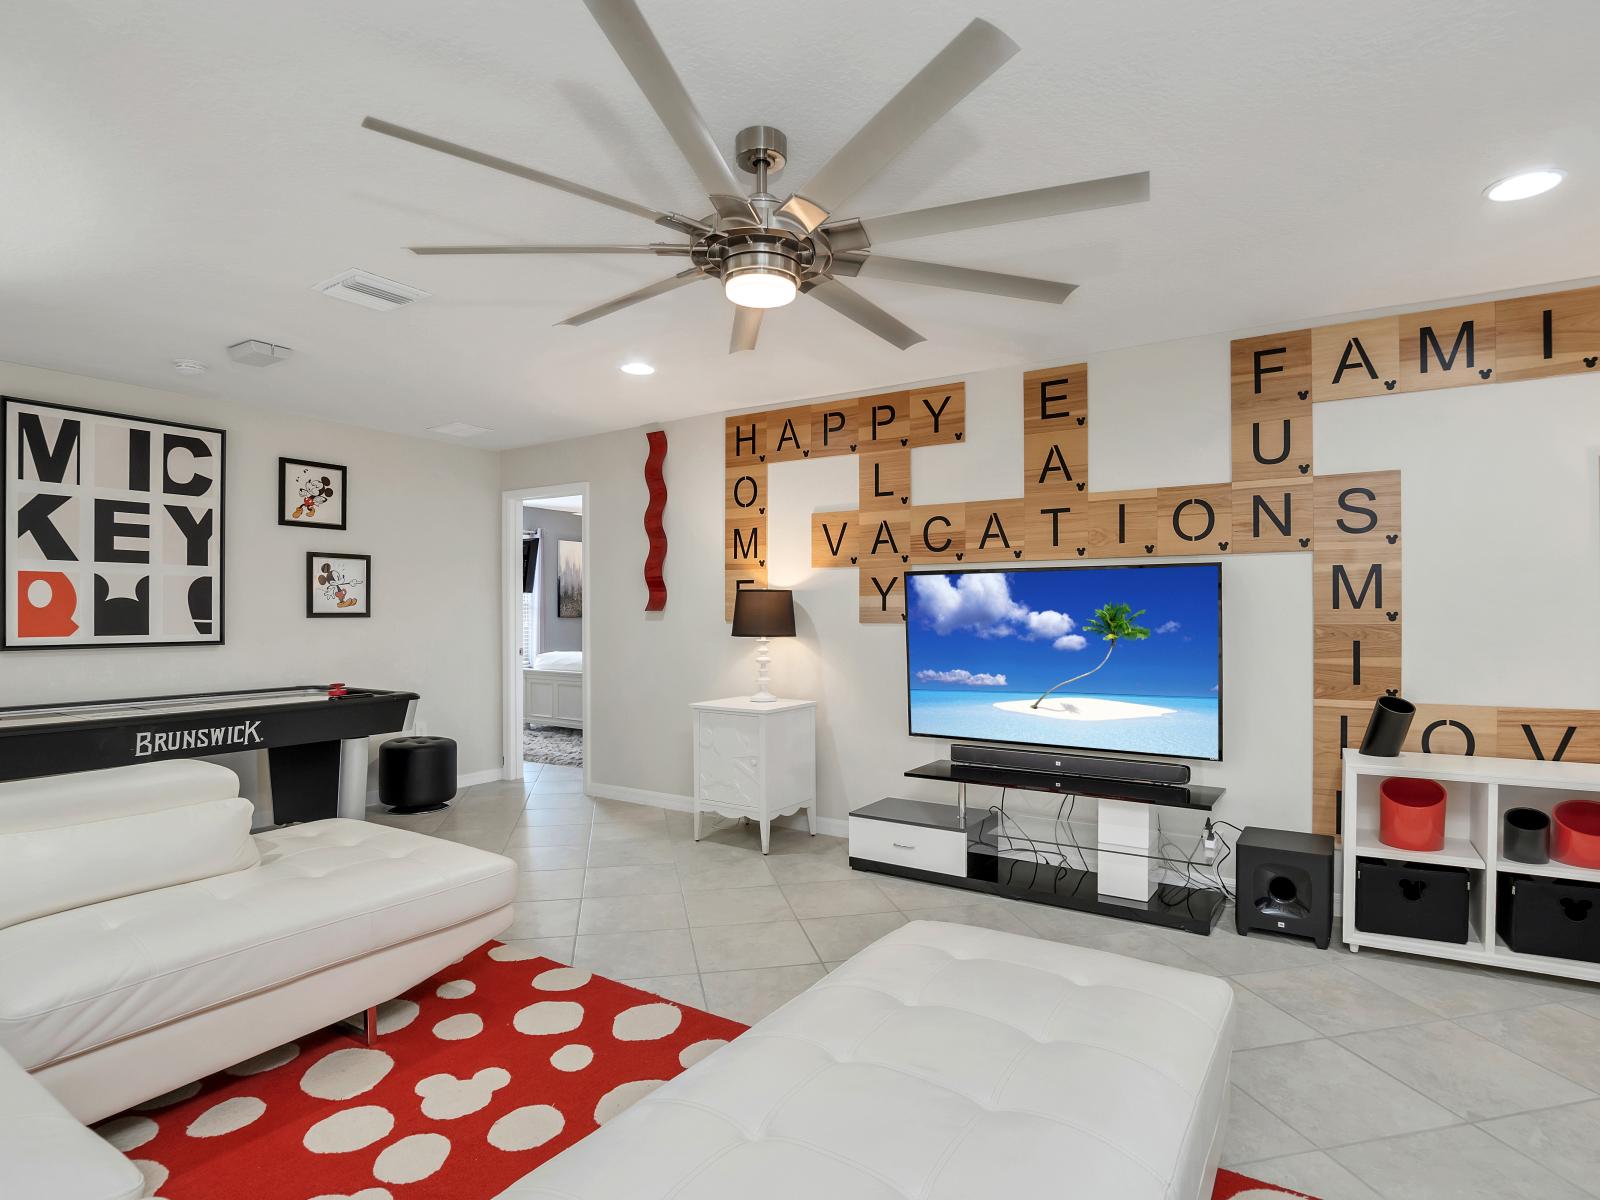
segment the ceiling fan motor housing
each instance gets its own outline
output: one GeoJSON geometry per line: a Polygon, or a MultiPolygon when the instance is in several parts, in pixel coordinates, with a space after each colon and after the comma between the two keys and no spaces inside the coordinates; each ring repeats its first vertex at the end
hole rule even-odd
{"type": "Polygon", "coordinates": [[[766,125],[754,125],[741,130],[735,138],[736,160],[741,169],[752,175],[758,174],[759,167],[764,162],[769,174],[776,174],[784,168],[787,156],[787,137],[780,129],[766,125]]]}

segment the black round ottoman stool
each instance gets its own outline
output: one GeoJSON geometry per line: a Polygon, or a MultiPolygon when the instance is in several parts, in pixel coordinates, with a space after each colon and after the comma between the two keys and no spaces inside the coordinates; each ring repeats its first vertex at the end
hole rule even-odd
{"type": "Polygon", "coordinates": [[[382,743],[379,748],[378,783],[380,802],[399,813],[424,813],[444,808],[456,793],[457,765],[457,744],[452,738],[433,736],[404,736],[382,743]]]}

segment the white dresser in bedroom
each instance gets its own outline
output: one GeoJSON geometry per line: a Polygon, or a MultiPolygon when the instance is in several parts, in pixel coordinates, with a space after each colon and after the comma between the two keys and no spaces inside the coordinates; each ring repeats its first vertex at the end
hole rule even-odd
{"type": "Polygon", "coordinates": [[[811,834],[815,834],[816,763],[814,701],[781,699],[763,704],[740,697],[692,703],[694,726],[694,837],[699,840],[702,812],[709,811],[725,817],[753,819],[759,823],[763,854],[768,852],[772,819],[806,809],[811,834]]]}
{"type": "Polygon", "coordinates": [[[523,669],[524,695],[523,715],[525,723],[581,728],[583,721],[584,680],[581,651],[556,651],[536,655],[532,664],[523,669]]]}

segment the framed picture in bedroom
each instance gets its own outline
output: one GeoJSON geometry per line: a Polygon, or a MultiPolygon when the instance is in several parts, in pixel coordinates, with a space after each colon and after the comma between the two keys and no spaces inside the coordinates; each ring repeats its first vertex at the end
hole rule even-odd
{"type": "Polygon", "coordinates": [[[371,556],[309,551],[306,556],[306,617],[371,617],[372,607],[371,583],[372,577],[371,556]]]}
{"type": "Polygon", "coordinates": [[[579,541],[559,540],[558,545],[557,611],[557,617],[581,618],[583,614],[583,543],[579,541]]]}
{"type": "Polygon", "coordinates": [[[218,645],[224,642],[224,514],[226,434],[220,429],[11,397],[0,397],[0,641],[3,650],[78,649],[142,646],[218,645]]]}
{"type": "Polygon", "coordinates": [[[341,530],[347,529],[348,472],[346,466],[291,458],[279,457],[278,520],[279,525],[341,530]]]}

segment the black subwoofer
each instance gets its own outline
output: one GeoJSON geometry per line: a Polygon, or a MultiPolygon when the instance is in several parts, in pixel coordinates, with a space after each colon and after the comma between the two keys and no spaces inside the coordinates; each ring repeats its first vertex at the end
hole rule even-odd
{"type": "Polygon", "coordinates": [[[1320,948],[1328,948],[1332,930],[1333,860],[1334,842],[1330,836],[1247,827],[1235,842],[1236,928],[1241,936],[1257,930],[1309,938],[1320,948]]]}

